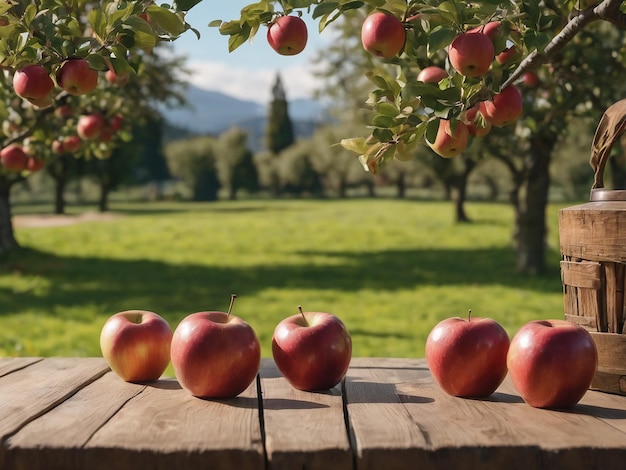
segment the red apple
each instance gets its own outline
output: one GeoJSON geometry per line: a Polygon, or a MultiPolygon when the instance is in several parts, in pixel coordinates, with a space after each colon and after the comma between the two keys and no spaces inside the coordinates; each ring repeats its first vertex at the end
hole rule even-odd
{"type": "Polygon", "coordinates": [[[130,382],[144,382],[157,380],[163,373],[169,364],[172,331],[167,321],[159,315],[153,312],[141,310],[129,310],[116,313],[106,321],[101,331],[100,340],[101,351],[104,358],[115,373],[124,380],[130,382]]]}
{"type": "Polygon", "coordinates": [[[460,33],[449,46],[448,53],[450,63],[455,70],[463,76],[476,77],[483,75],[488,71],[494,59],[495,51],[492,39],[487,35],[483,33],[460,33]]]}
{"type": "Polygon", "coordinates": [[[30,171],[31,172],[36,172],[41,170],[45,165],[46,161],[42,159],[35,157],[31,156],[27,156],[27,161],[26,170],[30,171]]]}
{"type": "Polygon", "coordinates": [[[61,154],[65,152],[65,147],[63,141],[59,139],[57,139],[52,142],[51,148],[52,146],[52,152],[56,154],[61,154]]]}
{"type": "Polygon", "coordinates": [[[315,391],[326,390],[338,384],[346,374],[351,360],[352,352],[352,346],[351,337],[344,323],[334,315],[322,312],[303,312],[299,306],[300,313],[283,319],[275,328],[272,340],[272,352],[276,366],[290,384],[297,389],[308,391],[315,391]]]}
{"type": "Polygon", "coordinates": [[[122,87],[127,84],[131,74],[127,71],[117,73],[114,68],[109,68],[105,73],[105,78],[107,82],[118,87],[122,87]]]}
{"type": "Polygon", "coordinates": [[[400,19],[393,15],[381,12],[374,12],[367,17],[362,24],[361,33],[361,39],[364,49],[375,56],[388,59],[397,56],[401,51],[404,46],[406,34],[404,25],[400,19]]]}
{"type": "Polygon", "coordinates": [[[54,89],[54,83],[46,69],[40,65],[28,65],[17,70],[13,77],[13,84],[14,90],[17,95],[30,101],[43,102],[49,98],[54,89]]]}
{"type": "Polygon", "coordinates": [[[427,142],[431,149],[443,158],[451,158],[461,153],[467,146],[469,142],[469,132],[466,125],[462,122],[458,122],[453,133],[450,120],[440,119],[437,134],[434,142],[427,142]]]}
{"type": "Polygon", "coordinates": [[[260,343],[252,327],[241,319],[230,314],[235,296],[233,296],[228,312],[206,311],[190,314],[182,320],[174,332],[171,349],[171,359],[175,373],[182,387],[194,396],[209,398],[234,398],[246,389],[256,377],[260,366],[260,343]]]}
{"type": "Polygon", "coordinates": [[[505,49],[496,56],[496,60],[499,64],[503,65],[516,60],[522,56],[519,51],[515,45],[511,45],[511,46],[505,49]]]}
{"type": "Polygon", "coordinates": [[[82,140],[78,135],[68,136],[63,138],[63,146],[65,151],[69,153],[73,153],[78,151],[82,145],[82,140]]]}
{"type": "Polygon", "coordinates": [[[306,24],[299,16],[280,16],[273,21],[269,26],[267,33],[267,40],[271,47],[279,54],[289,56],[298,54],[304,50],[308,39],[308,33],[306,24]]]}
{"type": "Polygon", "coordinates": [[[95,113],[80,116],[77,123],[77,132],[81,139],[86,140],[94,140],[99,137],[106,123],[104,118],[101,114],[95,113]]]}
{"type": "Polygon", "coordinates": [[[123,117],[119,114],[115,114],[117,115],[112,116],[109,122],[109,126],[112,130],[117,132],[118,131],[123,127],[123,117]]]}
{"type": "Polygon", "coordinates": [[[423,69],[419,72],[417,76],[417,80],[427,83],[429,82],[433,83],[437,83],[443,79],[448,78],[448,74],[446,70],[440,67],[434,66],[428,66],[423,69]]]}
{"type": "Polygon", "coordinates": [[[485,118],[491,122],[495,126],[500,127],[514,122],[521,116],[523,109],[523,101],[521,93],[517,87],[510,85],[503,89],[501,92],[494,95],[491,101],[485,101],[483,105],[483,111],[485,118]]]}
{"type": "Polygon", "coordinates": [[[98,80],[98,72],[90,67],[89,62],[84,59],[67,59],[60,67],[56,74],[57,83],[60,87],[72,95],[78,96],[87,94],[91,92],[96,88],[98,80]]]}
{"type": "Polygon", "coordinates": [[[531,406],[539,408],[572,408],[583,396],[590,385],[597,368],[597,351],[592,337],[584,328],[563,320],[536,320],[525,324],[513,337],[508,354],[507,362],[511,380],[523,399],[531,406]]]}
{"type": "Polygon", "coordinates": [[[482,33],[488,36],[493,40],[495,40],[500,31],[500,27],[501,25],[499,21],[493,21],[486,24],[478,26],[467,31],[469,33],[482,33]]]}
{"type": "Polygon", "coordinates": [[[540,82],[539,76],[533,71],[529,71],[529,72],[524,73],[522,77],[522,81],[523,85],[530,88],[534,88],[538,86],[540,82]]]}
{"type": "Polygon", "coordinates": [[[55,117],[61,118],[62,119],[66,119],[74,115],[74,111],[70,105],[65,104],[55,108],[54,113],[55,117]]]}
{"type": "Polygon", "coordinates": [[[468,131],[471,136],[483,137],[489,133],[492,127],[492,123],[484,117],[483,106],[483,101],[475,105],[466,112],[466,123],[468,131]]]}
{"type": "Polygon", "coordinates": [[[431,374],[442,390],[451,395],[461,397],[485,397],[491,395],[503,381],[507,372],[507,353],[510,341],[505,329],[495,320],[487,318],[471,318],[471,311],[467,319],[455,317],[442,320],[430,331],[426,344],[425,355],[431,374]]]}
{"type": "Polygon", "coordinates": [[[11,144],[0,151],[0,161],[5,170],[16,172],[23,171],[27,167],[28,157],[22,146],[18,144],[11,144]]]}

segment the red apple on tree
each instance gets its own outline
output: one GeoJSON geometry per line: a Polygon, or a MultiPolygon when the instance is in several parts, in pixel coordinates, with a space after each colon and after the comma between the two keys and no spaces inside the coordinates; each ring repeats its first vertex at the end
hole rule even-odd
{"type": "Polygon", "coordinates": [[[296,16],[285,15],[277,18],[269,25],[267,33],[267,40],[271,47],[279,54],[289,56],[298,54],[304,50],[308,39],[308,32],[306,24],[300,17],[296,16]]]}
{"type": "Polygon", "coordinates": [[[233,294],[228,312],[208,311],[193,313],[184,318],[174,331],[171,349],[171,359],[176,376],[182,387],[194,396],[209,398],[234,398],[246,389],[256,377],[260,366],[260,345],[256,334],[250,325],[238,317],[230,315],[235,297],[233,294]]]}
{"type": "Polygon", "coordinates": [[[116,313],[105,322],[100,335],[100,346],[104,358],[114,372],[125,381],[132,382],[145,382],[157,380],[166,369],[170,359],[170,345],[172,337],[172,331],[167,321],[159,315],[153,312],[141,310],[129,310],[116,313]]]}
{"type": "Polygon", "coordinates": [[[511,45],[505,49],[496,56],[496,60],[499,64],[503,65],[514,61],[521,58],[521,54],[515,45],[511,45]]]}
{"type": "Polygon", "coordinates": [[[495,40],[500,31],[501,27],[501,23],[498,21],[491,21],[484,25],[479,26],[471,29],[466,32],[471,33],[482,33],[488,36],[493,40],[495,40]]]}
{"type": "Polygon", "coordinates": [[[533,71],[529,71],[524,73],[522,77],[522,81],[523,85],[530,88],[534,88],[538,86],[540,82],[539,76],[533,71]]]}
{"type": "Polygon", "coordinates": [[[13,85],[15,93],[19,96],[28,100],[38,103],[42,103],[50,98],[50,96],[54,89],[54,83],[49,74],[46,68],[40,65],[27,65],[16,71],[13,77],[13,85]]]}
{"type": "Polygon", "coordinates": [[[445,158],[451,158],[461,153],[467,146],[469,142],[469,132],[465,123],[457,121],[456,126],[453,131],[450,120],[443,119],[439,119],[439,125],[435,140],[431,142],[427,140],[429,147],[439,155],[445,158]]]}
{"type": "Polygon", "coordinates": [[[495,51],[492,39],[487,35],[483,33],[471,33],[462,33],[456,37],[450,45],[448,51],[448,55],[450,63],[455,70],[463,76],[476,77],[484,75],[489,69],[494,59],[495,51]]]}
{"type": "Polygon", "coordinates": [[[509,85],[493,96],[492,100],[484,101],[482,110],[484,115],[494,126],[500,127],[515,122],[521,116],[523,109],[523,101],[522,96],[518,88],[513,85],[509,85]]]}
{"type": "Polygon", "coordinates": [[[39,171],[45,166],[46,162],[44,159],[42,159],[29,155],[27,157],[26,171],[27,170],[34,173],[35,172],[39,171]]]}
{"type": "Polygon", "coordinates": [[[65,152],[72,153],[77,152],[81,148],[82,144],[82,139],[76,135],[68,136],[63,138],[63,147],[65,152]]]}
{"type": "Polygon", "coordinates": [[[479,102],[466,112],[466,123],[469,134],[473,136],[482,137],[488,134],[493,126],[484,116],[483,109],[483,102],[479,102]]]}
{"type": "Polygon", "coordinates": [[[90,93],[96,88],[98,81],[98,72],[90,67],[89,62],[84,59],[69,59],[62,63],[56,74],[57,83],[60,87],[71,95],[78,96],[90,93]]]}
{"type": "Polygon", "coordinates": [[[362,24],[361,33],[361,39],[364,49],[375,56],[388,59],[397,56],[405,45],[406,34],[404,25],[400,19],[393,15],[381,12],[374,12],[367,17],[362,24]]]}
{"type": "Polygon", "coordinates": [[[105,78],[109,84],[121,87],[125,86],[128,82],[130,77],[130,73],[128,71],[124,71],[119,73],[115,71],[115,69],[111,67],[105,73],[105,78]]]}
{"type": "Polygon", "coordinates": [[[84,140],[94,140],[99,137],[106,123],[104,117],[98,113],[91,113],[93,114],[81,115],[79,118],[77,124],[77,132],[79,137],[84,140]]]}
{"type": "Polygon", "coordinates": [[[298,306],[300,313],[283,319],[275,328],[272,340],[272,352],[275,363],[278,369],[292,386],[298,389],[308,391],[315,391],[326,390],[338,384],[347,372],[352,357],[352,346],[351,337],[344,323],[337,316],[323,312],[305,312],[298,306]]]}
{"type": "Polygon", "coordinates": [[[472,318],[470,310],[467,319],[455,317],[442,320],[432,329],[427,338],[425,353],[426,359],[433,378],[444,391],[452,396],[465,397],[485,397],[491,395],[503,381],[507,372],[507,353],[510,341],[505,329],[495,320],[487,318],[472,318]]]}
{"type": "Polygon", "coordinates": [[[27,168],[28,157],[22,146],[18,144],[11,144],[0,151],[0,161],[5,170],[16,172],[20,172],[27,168]]]}
{"type": "Polygon", "coordinates": [[[446,70],[440,67],[436,66],[428,66],[423,69],[419,72],[417,76],[417,80],[426,83],[437,83],[443,79],[448,78],[448,74],[446,70]]]}
{"type": "Polygon", "coordinates": [[[573,406],[583,397],[590,385],[597,368],[597,350],[591,335],[584,328],[564,320],[537,320],[529,322],[520,328],[511,341],[507,362],[511,380],[523,399],[531,406],[541,408],[568,408],[573,406]]]}
{"type": "Polygon", "coordinates": [[[61,154],[65,152],[65,147],[63,141],[59,139],[55,139],[51,144],[52,152],[56,154],[61,154]]]}

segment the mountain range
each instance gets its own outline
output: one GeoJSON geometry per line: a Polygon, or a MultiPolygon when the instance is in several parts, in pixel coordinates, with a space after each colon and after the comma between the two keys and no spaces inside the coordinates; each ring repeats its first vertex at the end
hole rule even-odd
{"type": "MultiPolygon", "coordinates": [[[[266,126],[268,107],[253,101],[239,99],[217,91],[206,90],[189,84],[186,96],[187,106],[176,108],[163,108],[162,112],[170,128],[167,134],[168,139],[191,134],[202,134],[218,135],[224,131],[235,126],[248,131],[249,135],[249,144],[252,150],[259,151],[263,149],[263,138],[266,126]]],[[[320,123],[329,120],[322,104],[316,100],[300,98],[288,101],[288,109],[296,137],[309,137],[320,123]]]]}

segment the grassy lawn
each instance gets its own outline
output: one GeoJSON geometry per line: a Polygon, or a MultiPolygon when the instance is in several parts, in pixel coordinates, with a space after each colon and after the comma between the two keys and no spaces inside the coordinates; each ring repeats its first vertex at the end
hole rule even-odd
{"type": "MultiPolygon", "coordinates": [[[[475,316],[488,316],[500,321],[511,335],[526,321],[537,318],[561,318],[563,313],[556,214],[559,207],[551,207],[548,216],[550,223],[549,271],[544,277],[530,278],[514,273],[515,257],[511,247],[512,211],[510,206],[471,202],[467,208],[473,224],[455,224],[451,203],[361,199],[341,201],[296,200],[189,203],[113,204],[112,210],[124,217],[58,227],[16,228],[16,235],[24,250],[0,261],[0,355],[87,356],[100,355],[98,338],[101,326],[109,315],[125,309],[150,309],[164,316],[174,328],[185,315],[204,309],[226,310],[232,293],[239,295],[233,311],[256,329],[266,357],[271,355],[270,338],[278,320],[296,313],[298,304],[306,310],[330,311],[343,319],[352,333],[355,356],[423,357],[425,340],[431,328],[444,317],[463,315],[471,308],[475,316]]],[[[31,209],[16,207],[17,214],[31,209]]]]}

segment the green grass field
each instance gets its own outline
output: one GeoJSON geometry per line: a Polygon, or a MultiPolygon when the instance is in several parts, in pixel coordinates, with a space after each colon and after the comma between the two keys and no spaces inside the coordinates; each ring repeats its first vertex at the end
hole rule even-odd
{"type": "MultiPolygon", "coordinates": [[[[226,310],[232,292],[238,295],[233,312],[253,325],[260,339],[265,357],[271,356],[271,335],[278,320],[296,313],[298,304],[306,310],[330,311],[343,319],[352,333],[355,356],[423,357],[425,340],[431,328],[444,317],[465,315],[470,308],[475,316],[488,316],[500,321],[511,335],[526,321],[538,318],[562,318],[563,310],[560,277],[556,206],[551,206],[548,215],[550,223],[549,270],[543,277],[527,277],[514,273],[515,256],[511,247],[512,213],[511,206],[471,202],[466,208],[473,224],[454,224],[452,203],[373,199],[340,200],[295,200],[200,203],[178,203],[112,204],[112,211],[123,216],[115,220],[89,222],[61,227],[16,228],[16,235],[24,250],[0,260],[0,355],[87,356],[99,355],[99,330],[109,315],[125,309],[152,309],[167,318],[173,329],[186,314],[207,309],[226,310]]],[[[33,209],[16,207],[16,215],[33,209]]]]}

